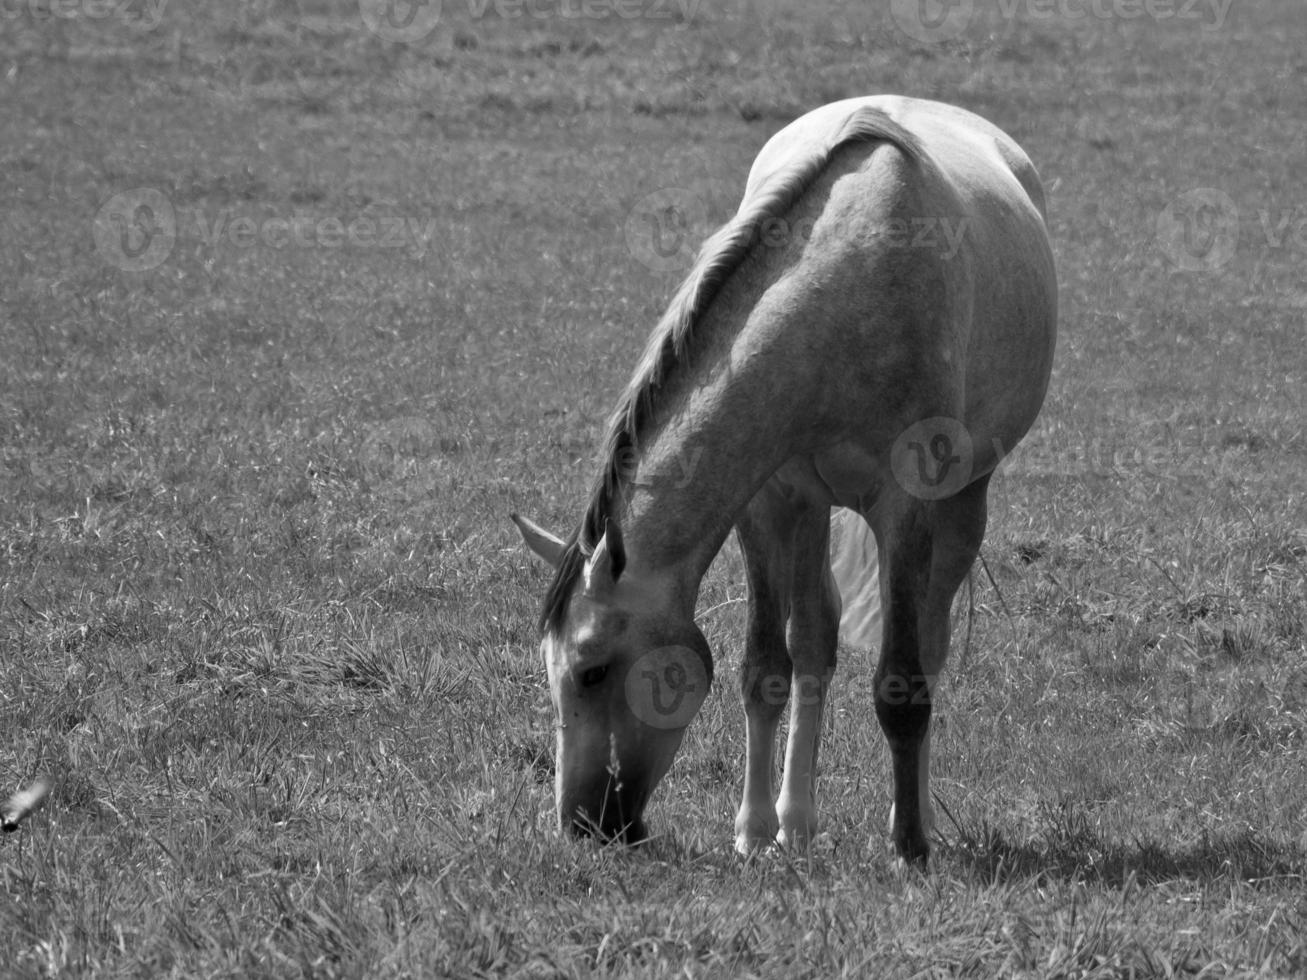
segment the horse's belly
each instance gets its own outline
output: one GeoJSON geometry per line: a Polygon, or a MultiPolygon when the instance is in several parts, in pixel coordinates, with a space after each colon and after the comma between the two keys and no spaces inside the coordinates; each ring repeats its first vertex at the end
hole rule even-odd
{"type": "Polygon", "coordinates": [[[782,486],[787,495],[795,495],[826,506],[841,506],[860,510],[879,495],[885,476],[885,469],[877,456],[857,444],[846,442],[813,453],[793,456],[775,472],[773,480],[782,486]]]}

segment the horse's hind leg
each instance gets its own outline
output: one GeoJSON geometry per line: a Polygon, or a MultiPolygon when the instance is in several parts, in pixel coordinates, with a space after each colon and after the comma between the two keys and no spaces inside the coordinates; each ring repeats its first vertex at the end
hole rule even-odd
{"type": "Polygon", "coordinates": [[[780,719],[790,695],[791,660],[786,646],[785,625],[789,615],[795,524],[783,495],[774,485],[765,485],[737,521],[736,530],[745,562],[749,593],[748,621],[741,684],[746,720],[746,766],[742,800],[735,823],[737,851],[748,856],[776,842],[779,825],[774,803],[775,741],[780,719]]]}
{"type": "Polygon", "coordinates": [[[903,510],[886,535],[888,546],[882,569],[882,597],[885,610],[883,647],[876,675],[876,713],[891,748],[894,786],[890,833],[897,853],[911,863],[924,865],[930,850],[925,836],[933,824],[929,785],[929,730],[933,691],[947,656],[951,628],[950,615],[953,598],[979,551],[986,522],[987,475],[951,498],[932,502],[918,501],[903,510]]]}

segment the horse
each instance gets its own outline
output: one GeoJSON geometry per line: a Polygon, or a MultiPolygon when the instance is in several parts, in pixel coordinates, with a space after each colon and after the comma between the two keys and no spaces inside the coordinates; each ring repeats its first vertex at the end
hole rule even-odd
{"type": "Polygon", "coordinates": [[[951,602],[983,542],[990,476],[1035,421],[1048,385],[1056,335],[1057,287],[1041,182],[1029,158],[1005,132],[970,111],[932,101],[881,94],[831,103],[802,116],[771,137],[753,163],[738,212],[706,241],[656,327],[611,417],[584,513],[567,539],[512,514],[527,546],[555,568],[538,625],[556,720],[556,803],[560,831],[633,844],[648,838],[645,809],[710,688],[714,659],[694,616],[701,580],[733,527],[747,568],[748,612],[740,680],[745,718],[746,756],[742,799],[735,822],[736,849],[750,856],[771,847],[805,849],[818,831],[815,783],[823,710],[836,663],[841,602],[828,551],[831,508],[855,510],[873,535],[882,621],[872,701],[892,759],[890,840],[902,861],[925,868],[934,820],[929,789],[930,724],[934,691],[949,649],[951,602]],[[787,702],[791,716],[779,794],[774,786],[776,733],[787,702]]]}

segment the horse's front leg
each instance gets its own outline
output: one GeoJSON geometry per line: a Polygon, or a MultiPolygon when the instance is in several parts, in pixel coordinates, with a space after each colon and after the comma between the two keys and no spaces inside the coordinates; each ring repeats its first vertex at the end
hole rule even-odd
{"type": "Polygon", "coordinates": [[[835,667],[841,604],[829,565],[829,507],[818,506],[803,509],[797,517],[794,541],[788,645],[792,665],[791,714],[782,787],[776,806],[779,825],[779,840],[783,845],[801,850],[806,848],[818,831],[816,781],[819,746],[826,698],[835,667]]]}
{"type": "Polygon", "coordinates": [[[776,843],[779,826],[774,800],[775,744],[778,726],[790,693],[791,663],[785,640],[785,624],[789,614],[789,589],[792,568],[793,524],[781,494],[772,486],[764,486],[737,523],[737,534],[745,562],[749,593],[748,622],[741,684],[746,722],[746,758],[743,796],[735,823],[735,849],[743,855],[753,855],[776,843]]]}

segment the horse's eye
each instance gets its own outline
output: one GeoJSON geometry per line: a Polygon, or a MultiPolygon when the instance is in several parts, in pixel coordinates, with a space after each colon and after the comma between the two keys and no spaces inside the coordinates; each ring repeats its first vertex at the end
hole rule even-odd
{"type": "Polygon", "coordinates": [[[607,672],[607,665],[603,666],[597,666],[589,668],[582,672],[580,676],[580,683],[583,688],[590,688],[595,686],[603,681],[607,672]]]}

